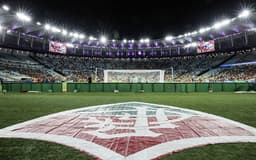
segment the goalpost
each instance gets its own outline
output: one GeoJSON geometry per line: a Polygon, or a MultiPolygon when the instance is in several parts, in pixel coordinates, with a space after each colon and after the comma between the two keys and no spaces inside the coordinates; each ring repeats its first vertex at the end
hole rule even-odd
{"type": "Polygon", "coordinates": [[[163,70],[104,70],[104,82],[107,83],[163,83],[164,81],[164,77],[165,71],[163,70]]]}

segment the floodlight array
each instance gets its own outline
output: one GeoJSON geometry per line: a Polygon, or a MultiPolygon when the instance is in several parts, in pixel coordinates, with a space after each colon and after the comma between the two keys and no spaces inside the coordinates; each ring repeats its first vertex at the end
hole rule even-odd
{"type": "Polygon", "coordinates": [[[105,36],[101,36],[100,41],[101,43],[106,44],[108,40],[107,39],[105,36]]]}
{"type": "Polygon", "coordinates": [[[184,46],[184,48],[197,47],[198,44],[195,42],[191,43],[190,43],[184,46]]]}
{"type": "MultiPolygon", "coordinates": [[[[212,30],[218,30],[229,25],[234,21],[238,19],[245,19],[251,16],[251,11],[247,9],[246,9],[242,11],[241,12],[238,16],[231,19],[226,19],[219,22],[217,22],[213,25],[209,27],[200,28],[199,30],[194,30],[196,31],[186,33],[182,35],[176,36],[169,36],[171,35],[166,36],[164,40],[168,42],[171,42],[176,39],[181,39],[185,37],[186,38],[196,36],[199,34],[203,34],[212,30]]],[[[51,24],[46,24],[45,23],[44,28],[46,31],[58,34],[58,33],[62,35],[63,36],[69,36],[69,37],[82,40],[86,38],[84,34],[76,32],[70,32],[63,28],[50,25],[51,24]]],[[[30,22],[33,20],[30,16],[23,12],[16,12],[16,17],[20,20],[24,22],[30,22]]],[[[100,36],[99,41],[104,44],[106,44],[109,40],[104,36],[100,36]]],[[[140,43],[145,43],[149,44],[151,39],[147,38],[143,39],[143,38],[138,41],[140,43]]],[[[122,43],[135,43],[135,40],[131,40],[123,39],[122,43]]],[[[7,5],[2,5],[2,9],[5,11],[9,11],[10,7],[7,5]]],[[[87,38],[90,41],[94,41],[98,39],[91,36],[87,38]]],[[[41,22],[36,22],[37,27],[38,26],[42,26],[41,22]]],[[[116,40],[112,40],[112,43],[116,42],[116,40]]],[[[191,47],[191,44],[188,44],[189,47],[191,47]]]]}
{"type": "Polygon", "coordinates": [[[10,10],[9,6],[5,5],[3,5],[2,8],[3,10],[8,11],[10,10]]]}
{"type": "Polygon", "coordinates": [[[32,18],[28,15],[25,13],[21,12],[17,12],[16,15],[19,20],[26,22],[30,22],[32,18]]]}

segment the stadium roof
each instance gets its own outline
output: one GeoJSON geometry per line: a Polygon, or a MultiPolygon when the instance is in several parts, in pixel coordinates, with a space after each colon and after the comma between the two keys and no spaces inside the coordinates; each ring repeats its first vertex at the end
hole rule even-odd
{"type": "Polygon", "coordinates": [[[33,36],[40,38],[45,38],[50,40],[63,41],[74,43],[85,43],[89,41],[92,41],[104,43],[142,43],[157,42],[159,41],[172,44],[189,44],[195,41],[203,41],[234,34],[250,30],[255,29],[255,25],[256,19],[254,13],[249,10],[243,10],[240,14],[235,17],[227,19],[222,19],[214,24],[209,24],[209,26],[205,26],[196,30],[186,33],[182,35],[168,35],[160,39],[155,40],[151,40],[147,37],[143,37],[142,39],[131,39],[115,40],[110,37],[106,37],[101,35],[93,37],[90,33],[81,33],[71,30],[67,30],[68,27],[55,25],[56,24],[49,22],[43,24],[44,20],[37,20],[32,16],[23,11],[17,11],[13,9],[7,5],[3,4],[0,10],[0,20],[1,28],[5,28],[6,31],[12,31],[21,33],[33,36]]]}

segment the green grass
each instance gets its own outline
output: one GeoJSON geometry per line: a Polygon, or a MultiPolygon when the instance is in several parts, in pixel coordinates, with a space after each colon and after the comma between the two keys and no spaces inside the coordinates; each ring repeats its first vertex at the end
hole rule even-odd
{"type": "MultiPolygon", "coordinates": [[[[25,121],[45,115],[75,108],[94,105],[130,101],[139,101],[160,104],[164,104],[193,109],[221,116],[247,124],[256,127],[256,95],[244,94],[246,95],[239,95],[231,93],[204,93],[182,94],[150,93],[122,93],[118,94],[108,93],[85,93],[83,94],[12,94],[0,95],[0,128],[2,128],[21,122],[25,121]]],[[[59,145],[46,142],[42,142],[29,140],[5,139],[0,139],[0,160],[6,160],[10,159],[15,160],[35,160],[39,159],[56,160],[60,159],[65,160],[70,160],[74,159],[79,160],[85,160],[89,157],[72,149],[59,145]]],[[[223,145],[213,145],[189,150],[175,154],[165,159],[176,160],[202,160],[208,159],[237,160],[241,159],[252,160],[256,159],[255,148],[256,150],[256,144],[227,144],[223,145]]]]}

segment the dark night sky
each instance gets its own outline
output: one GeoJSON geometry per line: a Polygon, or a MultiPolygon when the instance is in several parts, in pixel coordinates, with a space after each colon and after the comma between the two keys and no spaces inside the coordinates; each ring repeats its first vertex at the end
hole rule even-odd
{"type": "Polygon", "coordinates": [[[166,34],[176,35],[195,30],[201,27],[210,25],[219,19],[223,17],[229,18],[237,16],[240,10],[245,7],[255,7],[256,0],[171,0],[165,1],[155,0],[141,1],[107,0],[102,1],[96,0],[72,0],[74,1],[66,0],[8,0],[2,1],[0,0],[1,4],[5,3],[9,5],[13,11],[19,8],[25,9],[31,13],[34,21],[39,21],[44,22],[48,21],[58,25],[65,25],[68,30],[80,31],[88,35],[100,36],[104,32],[108,37],[121,39],[125,38],[129,39],[133,38],[138,40],[142,37],[157,38],[163,38],[166,34]]]}

